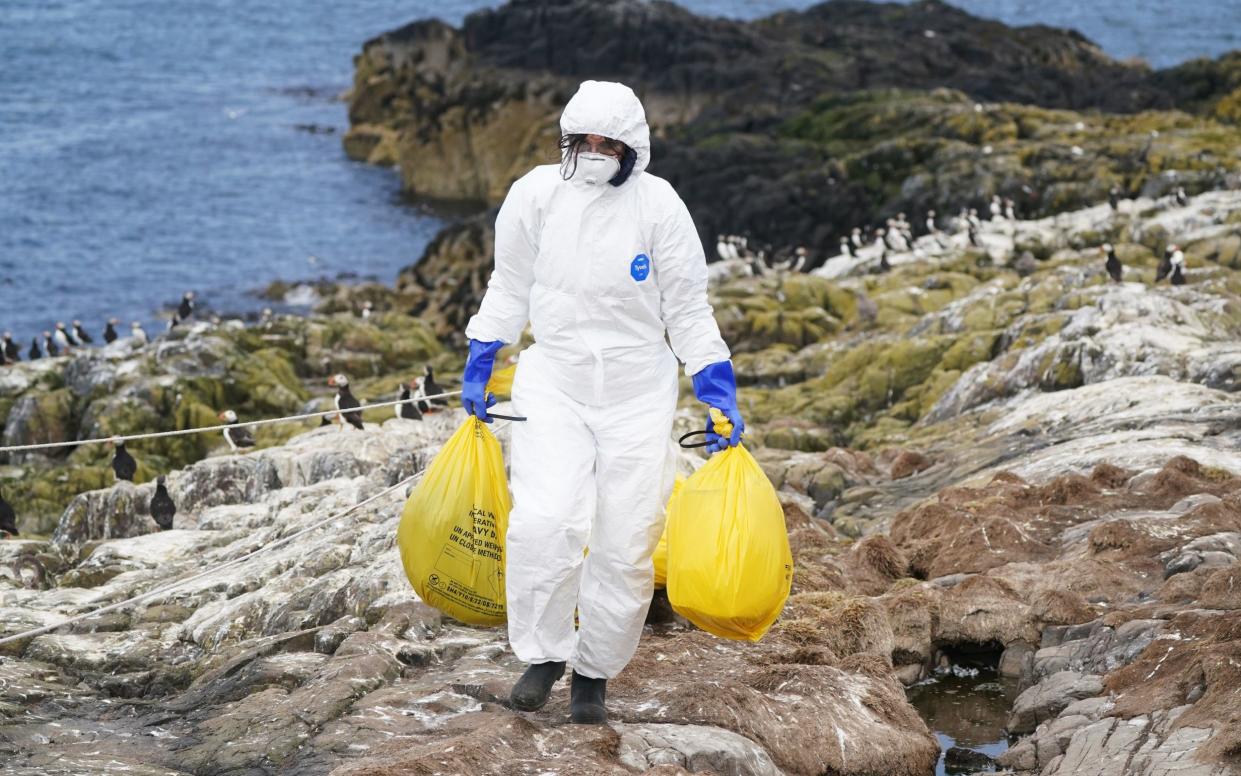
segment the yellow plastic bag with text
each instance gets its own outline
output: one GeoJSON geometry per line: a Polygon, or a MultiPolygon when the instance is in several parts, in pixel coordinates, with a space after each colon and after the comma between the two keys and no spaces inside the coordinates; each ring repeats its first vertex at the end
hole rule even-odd
{"type": "Polygon", "coordinates": [[[671,503],[667,526],[667,593],[673,609],[703,630],[727,639],[758,641],[777,619],[790,592],[793,564],[782,506],[767,476],[743,445],[716,453],[699,470],[687,479],[671,503]]]}
{"type": "Polygon", "coordinates": [[[404,570],[419,597],[426,603],[463,622],[478,625],[497,625],[505,622],[504,541],[511,504],[500,443],[485,424],[470,416],[438,453],[405,504],[397,532],[397,542],[404,570]]]}

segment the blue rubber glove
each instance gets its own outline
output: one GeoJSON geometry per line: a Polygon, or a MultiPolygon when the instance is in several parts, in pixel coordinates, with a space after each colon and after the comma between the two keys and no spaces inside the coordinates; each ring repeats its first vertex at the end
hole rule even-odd
{"type": "Polygon", "coordinates": [[[692,377],[696,398],[711,408],[715,408],[727,417],[732,427],[728,436],[716,434],[714,422],[708,412],[707,429],[707,451],[713,453],[739,444],[745,426],[737,405],[736,381],[731,360],[710,364],[692,377]]]}
{"type": "Polygon", "coordinates": [[[492,374],[496,354],[506,344],[500,341],[482,342],[471,339],[469,343],[469,356],[463,372],[462,405],[467,413],[486,423],[493,422],[487,413],[487,409],[496,403],[496,396],[486,393],[486,386],[492,374]]]}

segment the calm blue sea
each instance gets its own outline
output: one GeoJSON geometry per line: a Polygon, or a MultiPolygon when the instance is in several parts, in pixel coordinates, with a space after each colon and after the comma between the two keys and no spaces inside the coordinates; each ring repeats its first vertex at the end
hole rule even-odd
{"type": "MultiPolygon", "coordinates": [[[[153,323],[161,308],[192,288],[217,311],[246,311],[264,305],[252,293],[273,279],[310,279],[349,273],[387,280],[418,257],[440,222],[400,199],[395,174],[347,161],[340,150],[340,134],[347,125],[344,106],[336,97],[350,85],[351,59],[365,39],[416,18],[437,14],[451,22],[489,3],[484,0],[335,1],[209,0],[5,0],[0,3],[0,237],[0,325],[24,340],[58,320],[82,319],[96,332],[109,315],[153,323]]],[[[1240,47],[1241,2],[1226,0],[1173,3],[1151,0],[959,0],[967,9],[1015,23],[1045,22],[1077,27],[1117,56],[1142,56],[1159,65],[1240,47]]],[[[691,0],[685,4],[699,12],[749,18],[808,3],[785,0],[691,0]]]]}

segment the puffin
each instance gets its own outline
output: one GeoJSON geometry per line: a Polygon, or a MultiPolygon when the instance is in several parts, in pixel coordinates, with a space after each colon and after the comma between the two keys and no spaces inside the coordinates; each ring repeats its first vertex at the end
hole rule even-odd
{"type": "Polygon", "coordinates": [[[16,515],[14,510],[10,504],[4,498],[2,491],[0,491],[0,539],[5,535],[18,536],[19,534],[16,522],[16,515]]]}
{"type": "Polygon", "coordinates": [[[358,429],[363,431],[362,413],[356,409],[362,405],[350,391],[348,378],[343,374],[338,374],[328,379],[328,385],[337,388],[337,393],[334,399],[335,406],[341,419],[340,429],[344,431],[346,422],[358,429]]]}
{"type": "Polygon", "coordinates": [[[161,530],[170,530],[173,526],[173,520],[176,513],[176,506],[169,494],[166,485],[166,478],[163,474],[156,479],[156,488],[149,505],[149,513],[161,530]]]}
{"type": "Polygon", "coordinates": [[[908,243],[912,240],[913,234],[913,229],[904,212],[899,212],[895,222],[904,241],[908,243]]]}
{"type": "Polygon", "coordinates": [[[194,305],[193,300],[195,294],[191,291],[186,291],[183,296],[178,307],[175,318],[176,322],[182,322],[189,319],[193,315],[194,305]]]}
{"type": "Polygon", "coordinates": [[[1003,217],[1003,207],[1001,199],[998,195],[993,195],[989,207],[991,218],[991,220],[1001,220],[1003,217]]]}
{"type": "Polygon", "coordinates": [[[847,237],[842,237],[840,241],[840,255],[851,257],[853,256],[852,245],[847,237]]]}
{"type": "Polygon", "coordinates": [[[249,428],[242,426],[232,427],[239,422],[236,413],[230,409],[219,413],[218,418],[228,424],[223,430],[223,435],[231,450],[235,452],[240,448],[252,448],[256,444],[253,434],[249,428]]]}
{"type": "MultiPolygon", "coordinates": [[[[436,382],[433,376],[433,370],[430,364],[424,365],[424,375],[420,385],[422,391],[422,397],[435,396],[444,392],[443,388],[436,382]]],[[[447,407],[448,403],[447,399],[440,397],[429,400],[431,404],[443,407],[447,407]]],[[[424,412],[427,412],[429,408],[423,408],[420,403],[419,409],[424,412]]]]}
{"type": "Polygon", "coordinates": [[[861,248],[863,243],[861,229],[858,227],[854,227],[851,232],[850,237],[850,241],[855,249],[861,248]]]}
{"type": "Polygon", "coordinates": [[[113,318],[107,321],[103,335],[104,342],[109,344],[115,341],[119,337],[114,327],[117,322],[117,319],[113,318]]]}
{"type": "Polygon", "coordinates": [[[1108,274],[1114,282],[1118,283],[1122,281],[1123,273],[1123,267],[1115,252],[1114,247],[1109,243],[1105,243],[1099,250],[1106,255],[1105,267],[1108,274]]]}
{"type": "Polygon", "coordinates": [[[4,332],[2,341],[3,349],[7,361],[14,363],[21,361],[20,353],[20,349],[13,340],[11,332],[4,332]]]}
{"type": "Polygon", "coordinates": [[[42,353],[39,344],[38,337],[34,337],[27,355],[30,360],[35,360],[41,358],[43,354],[42,353]]]}
{"type": "Polygon", "coordinates": [[[1161,281],[1171,273],[1173,268],[1172,261],[1172,256],[1179,251],[1177,244],[1170,244],[1165,249],[1165,253],[1158,266],[1156,271],[1155,282],[1157,283],[1161,281]]]}
{"type": "Polygon", "coordinates": [[[398,387],[398,400],[405,403],[394,406],[394,413],[396,417],[411,420],[421,420],[422,416],[420,410],[415,406],[415,402],[410,401],[411,397],[411,390],[409,384],[405,383],[401,383],[398,387]]]}
{"type": "Polygon", "coordinates": [[[362,306],[361,313],[361,318],[364,320],[369,320],[372,314],[372,310],[373,304],[369,301],[364,301],[362,306]]]}
{"type": "Polygon", "coordinates": [[[1109,189],[1108,196],[1108,201],[1110,206],[1113,211],[1119,210],[1120,190],[1118,186],[1113,186],[1109,189]]]}
{"type": "Polygon", "coordinates": [[[1172,285],[1177,286],[1185,285],[1186,281],[1183,273],[1184,261],[1184,256],[1181,250],[1176,249],[1169,260],[1172,266],[1170,281],[1172,285]]]}
{"type": "Polygon", "coordinates": [[[57,322],[53,337],[58,348],[67,353],[72,347],[78,344],[67,331],[64,322],[57,322]]]}
{"type": "Polygon", "coordinates": [[[803,246],[798,246],[793,253],[795,257],[791,268],[793,272],[803,272],[808,260],[808,250],[803,246]]]}
{"type": "Polygon", "coordinates": [[[927,234],[936,235],[939,231],[936,222],[936,211],[932,209],[927,211],[925,222],[925,225],[927,234]]]}
{"type": "Polygon", "coordinates": [[[45,330],[43,333],[43,347],[44,353],[50,357],[57,357],[60,353],[60,348],[57,342],[56,343],[51,332],[45,330]]]}
{"type": "Polygon", "coordinates": [[[137,345],[142,346],[147,344],[149,340],[146,332],[142,329],[141,324],[137,321],[133,321],[131,324],[131,338],[137,345]]]}
{"type": "Polygon", "coordinates": [[[78,340],[79,344],[93,344],[93,338],[82,326],[80,320],[74,320],[72,323],[72,335],[78,340]]]}
{"type": "Polygon", "coordinates": [[[1016,220],[1015,207],[1015,202],[1010,198],[1006,198],[1004,201],[1004,211],[1005,217],[1009,220],[1016,220]]]}
{"type": "Polygon", "coordinates": [[[746,237],[742,236],[736,236],[732,238],[733,242],[733,251],[737,258],[747,259],[752,257],[752,253],[748,248],[748,241],[746,237]]]}
{"type": "Polygon", "coordinates": [[[717,236],[717,254],[721,260],[728,260],[738,258],[738,254],[732,242],[731,237],[721,234],[717,236]]]}
{"type": "Polygon", "coordinates": [[[125,448],[125,441],[114,438],[113,443],[115,450],[111,465],[117,480],[124,480],[132,482],[137,470],[137,463],[125,448]]]}
{"type": "Polygon", "coordinates": [[[1188,203],[1188,197],[1183,187],[1178,186],[1173,194],[1177,205],[1183,207],[1188,203]]]}

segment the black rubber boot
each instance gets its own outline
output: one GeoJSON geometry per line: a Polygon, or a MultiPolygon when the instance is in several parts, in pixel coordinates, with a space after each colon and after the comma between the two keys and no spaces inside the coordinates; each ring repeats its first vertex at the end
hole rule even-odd
{"type": "Polygon", "coordinates": [[[605,704],[606,686],[606,679],[596,679],[583,676],[574,671],[572,675],[570,712],[570,722],[578,724],[604,724],[607,720],[607,716],[605,704]]]}
{"type": "Polygon", "coordinates": [[[562,677],[566,666],[566,662],[546,662],[530,665],[513,687],[510,696],[511,706],[522,711],[537,711],[545,705],[556,681],[562,677]]]}

